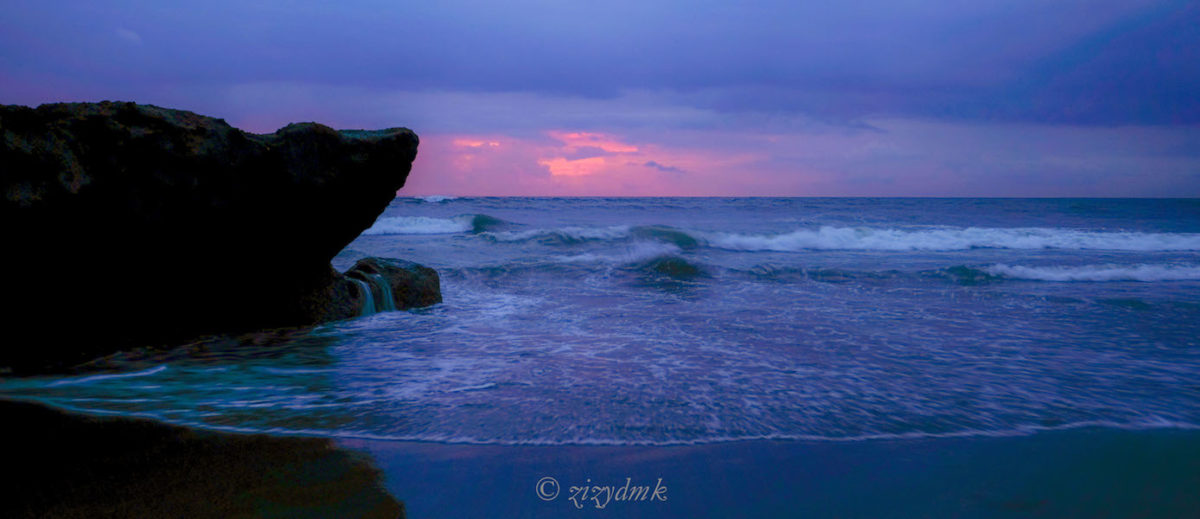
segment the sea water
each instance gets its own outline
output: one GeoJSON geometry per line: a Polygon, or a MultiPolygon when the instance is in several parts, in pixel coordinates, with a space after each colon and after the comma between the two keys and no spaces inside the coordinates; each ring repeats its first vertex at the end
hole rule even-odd
{"type": "Polygon", "coordinates": [[[100,363],[102,371],[75,376],[8,378],[0,382],[0,395],[89,412],[151,417],[173,423],[229,430],[459,443],[648,445],[709,443],[751,439],[844,440],[954,436],[1004,436],[1084,426],[1117,429],[1200,428],[1200,200],[819,199],[803,198],[396,198],[373,226],[333,259],[339,270],[366,256],[403,257],[438,269],[446,302],[426,309],[375,314],[312,328],[212,338],[165,352],[121,354],[100,363]]]}

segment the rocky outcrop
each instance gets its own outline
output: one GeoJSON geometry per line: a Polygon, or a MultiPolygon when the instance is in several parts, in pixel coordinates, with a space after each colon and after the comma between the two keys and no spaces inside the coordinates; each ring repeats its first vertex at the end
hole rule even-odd
{"type": "Polygon", "coordinates": [[[344,319],[383,311],[425,307],[442,302],[439,276],[434,269],[409,261],[390,258],[370,257],[361,259],[343,275],[338,274],[328,293],[330,298],[314,307],[323,313],[317,318],[324,321],[344,319]]]}
{"type": "MultiPolygon", "coordinates": [[[[272,134],[248,134],[221,120],[155,106],[104,102],[0,107],[0,220],[6,246],[2,262],[7,306],[4,344],[0,348],[0,365],[20,370],[66,365],[125,347],[181,342],[200,335],[306,324],[347,316],[345,310],[361,295],[356,283],[331,269],[329,260],[372,223],[404,184],[417,151],[418,137],[408,129],[336,131],[316,123],[291,124],[272,134]]],[[[436,300],[427,295],[397,302],[397,307],[436,300]]]]}

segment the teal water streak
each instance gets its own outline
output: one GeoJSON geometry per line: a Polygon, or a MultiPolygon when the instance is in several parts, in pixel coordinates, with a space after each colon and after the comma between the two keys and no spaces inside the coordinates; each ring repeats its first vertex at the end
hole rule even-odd
{"type": "Polygon", "coordinates": [[[364,302],[359,315],[364,316],[377,313],[374,296],[369,284],[365,281],[355,278],[349,278],[359,286],[362,292],[364,302]]]}
{"type": "Polygon", "coordinates": [[[379,304],[380,311],[395,311],[396,309],[394,295],[390,283],[379,274],[370,274],[369,278],[375,281],[379,285],[381,296],[380,306],[379,304]]]}

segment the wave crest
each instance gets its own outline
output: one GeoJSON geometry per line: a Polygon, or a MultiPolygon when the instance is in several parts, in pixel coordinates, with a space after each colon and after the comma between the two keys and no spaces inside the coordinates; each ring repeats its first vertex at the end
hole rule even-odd
{"type": "Polygon", "coordinates": [[[575,227],[547,228],[519,231],[484,233],[484,237],[496,242],[534,242],[552,246],[571,245],[596,241],[651,241],[671,244],[682,249],[705,247],[748,252],[761,251],[792,252],[807,250],[943,251],[983,248],[1031,250],[1044,249],[1146,251],[1200,251],[1200,234],[1091,231],[1050,228],[945,228],[916,230],[887,228],[823,226],[817,229],[803,229],[777,234],[754,234],[723,232],[705,232],[660,225],[631,226],[622,225],[603,227],[575,227]]]}
{"type": "Polygon", "coordinates": [[[752,235],[733,233],[709,233],[704,236],[711,247],[746,251],[854,250],[907,251],[942,251],[978,248],[1020,249],[1121,250],[1130,251],[1183,251],[1200,250],[1200,234],[1083,231],[1048,228],[979,228],[908,230],[884,228],[842,227],[825,226],[815,230],[803,229],[777,235],[752,235]]]}
{"type": "Polygon", "coordinates": [[[1061,282],[1093,282],[1126,281],[1153,282],[1200,280],[1200,265],[1149,264],[1127,265],[1031,266],[997,264],[982,266],[958,265],[939,269],[910,272],[895,270],[849,270],[834,268],[806,267],[792,267],[762,264],[741,272],[763,279],[785,281],[799,279],[828,283],[841,283],[867,281],[883,281],[897,279],[924,280],[942,280],[968,286],[1015,280],[1027,280],[1061,282]]]}
{"type": "Polygon", "coordinates": [[[445,195],[429,195],[425,196],[417,196],[411,197],[411,200],[418,203],[424,202],[425,203],[441,203],[456,200],[459,198],[455,196],[445,195]]]}
{"type": "Polygon", "coordinates": [[[485,214],[465,214],[449,218],[442,218],[418,216],[384,217],[377,220],[374,225],[363,232],[364,235],[442,234],[465,233],[483,233],[502,226],[506,223],[502,220],[485,214]]]}
{"type": "Polygon", "coordinates": [[[567,227],[551,229],[536,229],[520,231],[487,232],[481,233],[481,237],[496,242],[512,243],[533,241],[546,245],[570,245],[593,241],[613,241],[629,237],[629,226],[611,226],[609,227],[567,227]]]}
{"type": "Polygon", "coordinates": [[[984,268],[983,271],[993,276],[1017,279],[1062,282],[1070,282],[1089,281],[1094,282],[1117,281],[1133,281],[1146,282],[1200,280],[1200,266],[1194,265],[1149,264],[1131,265],[1101,265],[1033,267],[1014,265],[996,264],[984,268]]]}

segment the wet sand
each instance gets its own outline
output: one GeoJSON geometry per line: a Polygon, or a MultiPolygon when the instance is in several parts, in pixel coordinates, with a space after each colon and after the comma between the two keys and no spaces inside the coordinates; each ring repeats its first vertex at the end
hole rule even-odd
{"type": "Polygon", "coordinates": [[[5,417],[2,432],[4,484],[0,486],[0,518],[229,518],[246,517],[311,518],[354,517],[391,519],[403,516],[403,505],[381,488],[378,471],[366,456],[338,449],[331,441],[322,439],[217,433],[164,425],[147,420],[73,415],[32,404],[0,401],[0,416],[5,417]]]}
{"type": "Polygon", "coordinates": [[[405,501],[412,518],[509,517],[824,518],[947,517],[998,518],[1200,517],[1200,431],[1077,429],[1010,437],[937,438],[841,442],[755,441],[689,446],[482,446],[405,442],[339,440],[341,446],[370,453],[384,473],[388,490],[405,501]],[[611,486],[618,491],[628,477],[634,486],[666,486],[665,500],[607,500],[602,488],[596,501],[581,497],[572,503],[570,486],[611,486]],[[548,500],[556,486],[538,481],[554,477],[559,494],[548,500]]]}

